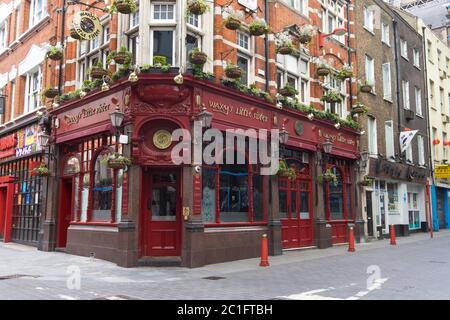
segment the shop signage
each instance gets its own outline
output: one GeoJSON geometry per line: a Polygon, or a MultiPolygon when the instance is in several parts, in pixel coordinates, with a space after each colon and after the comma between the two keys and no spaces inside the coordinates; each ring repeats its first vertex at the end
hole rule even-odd
{"type": "Polygon", "coordinates": [[[80,11],[75,14],[73,21],[73,27],[80,37],[84,40],[92,40],[99,36],[101,29],[101,25],[99,20],[97,16],[87,11],[80,11]]]}
{"type": "Polygon", "coordinates": [[[322,137],[326,139],[330,139],[333,142],[338,142],[349,145],[354,146],[356,145],[356,143],[354,139],[347,138],[341,133],[336,134],[332,134],[322,131],[324,130],[319,129],[318,131],[319,137],[322,137]]]}
{"type": "Polygon", "coordinates": [[[17,138],[16,157],[20,157],[28,155],[34,152],[39,151],[39,147],[37,144],[37,129],[38,131],[37,125],[33,125],[20,129],[17,133],[17,138]]]}
{"type": "Polygon", "coordinates": [[[64,116],[64,120],[65,122],[68,126],[75,125],[79,123],[81,119],[85,119],[110,110],[110,104],[103,103],[96,107],[89,107],[81,109],[80,111],[74,114],[69,114],[64,116]]]}
{"type": "Polygon", "coordinates": [[[15,153],[16,142],[16,138],[15,134],[10,134],[10,135],[0,138],[0,158],[4,158],[9,156],[13,156],[15,153]]]}
{"type": "Polygon", "coordinates": [[[243,106],[236,106],[215,101],[209,101],[209,106],[212,110],[212,111],[217,113],[221,113],[227,116],[232,115],[247,118],[253,119],[265,123],[267,123],[269,119],[269,116],[260,111],[255,110],[255,108],[251,108],[243,106]]]}
{"type": "Polygon", "coordinates": [[[163,150],[168,148],[172,143],[171,137],[171,133],[169,131],[162,129],[157,131],[156,131],[153,136],[153,142],[155,146],[159,149],[163,150]]]}
{"type": "Polygon", "coordinates": [[[450,178],[450,166],[448,165],[440,165],[436,166],[434,171],[435,175],[435,178],[450,178]]]}

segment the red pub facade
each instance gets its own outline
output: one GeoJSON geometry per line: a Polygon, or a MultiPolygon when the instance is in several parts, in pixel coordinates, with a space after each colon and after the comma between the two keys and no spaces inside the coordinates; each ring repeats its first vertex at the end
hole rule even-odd
{"type": "MultiPolygon", "coordinates": [[[[305,113],[289,108],[276,108],[270,103],[209,81],[199,81],[186,74],[183,84],[176,84],[173,79],[175,74],[140,74],[137,82],[122,81],[115,84],[106,92],[99,91],[77,100],[62,105],[52,110],[53,122],[49,167],[57,174],[48,179],[47,208],[43,225],[43,237],[40,247],[44,250],[63,248],[69,253],[95,257],[112,261],[122,266],[171,264],[191,267],[259,256],[262,234],[268,234],[270,255],[280,255],[284,249],[306,247],[326,248],[333,244],[347,242],[348,226],[355,224],[357,240],[361,235],[363,228],[357,196],[359,192],[356,182],[356,161],[359,157],[357,132],[346,127],[336,128],[334,122],[318,119],[310,120],[305,113]],[[177,129],[185,129],[193,134],[195,120],[203,105],[212,115],[212,127],[224,132],[228,129],[285,129],[289,133],[287,143],[280,145],[280,159],[296,172],[294,179],[281,175],[262,175],[260,163],[210,165],[205,163],[173,164],[171,152],[177,142],[170,140],[172,132],[177,129]],[[122,135],[128,136],[128,143],[117,143],[109,115],[117,109],[125,114],[122,135]],[[132,159],[132,165],[125,170],[109,169],[106,163],[107,156],[117,150],[132,159]],[[326,182],[319,176],[328,169],[335,174],[335,181],[326,182]],[[325,154],[323,146],[328,141],[332,143],[332,150],[325,154]]],[[[240,156],[235,152],[224,151],[226,158],[240,156]]]]}

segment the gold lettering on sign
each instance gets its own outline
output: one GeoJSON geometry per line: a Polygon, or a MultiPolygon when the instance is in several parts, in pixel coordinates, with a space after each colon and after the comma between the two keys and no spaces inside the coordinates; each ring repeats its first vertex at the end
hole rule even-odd
{"type": "Polygon", "coordinates": [[[355,140],[346,138],[340,133],[336,134],[338,135],[333,135],[322,131],[322,130],[319,129],[318,131],[319,137],[323,137],[327,139],[329,139],[333,142],[337,142],[336,141],[344,144],[353,145],[351,146],[355,145],[355,140]]]}
{"type": "Polygon", "coordinates": [[[84,108],[78,113],[73,115],[64,115],[64,121],[65,121],[67,125],[71,125],[78,124],[81,119],[87,118],[110,110],[110,104],[104,103],[103,103],[99,106],[94,108],[90,107],[84,108]]]}
{"type": "Polygon", "coordinates": [[[269,117],[263,113],[259,111],[254,112],[250,109],[246,107],[235,107],[221,103],[213,101],[209,101],[209,105],[213,111],[221,113],[227,115],[231,114],[234,110],[235,115],[253,119],[263,122],[268,122],[269,117]]]}

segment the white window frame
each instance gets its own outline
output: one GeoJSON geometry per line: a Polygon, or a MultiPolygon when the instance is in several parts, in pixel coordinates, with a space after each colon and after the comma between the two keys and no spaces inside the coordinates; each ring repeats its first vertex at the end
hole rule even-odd
{"type": "Polygon", "coordinates": [[[337,114],[341,118],[345,118],[347,115],[347,108],[346,110],[347,102],[347,97],[346,88],[347,90],[346,82],[337,79],[328,75],[325,81],[326,85],[324,87],[325,94],[330,90],[335,90],[341,95],[342,101],[337,103],[332,103],[324,102],[324,106],[325,110],[337,114]],[[338,112],[332,112],[332,107],[333,105],[337,110],[338,108],[338,112]]]}
{"type": "Polygon", "coordinates": [[[413,65],[418,68],[420,69],[420,54],[419,49],[418,51],[415,47],[413,50],[413,65]]]}
{"type": "Polygon", "coordinates": [[[371,84],[375,90],[375,66],[374,68],[375,63],[374,59],[366,54],[365,57],[365,78],[369,84],[371,84]]]}
{"type": "Polygon", "coordinates": [[[47,0],[30,0],[29,13],[29,28],[30,28],[39,23],[46,15],[46,9],[47,0]],[[39,3],[41,3],[41,7],[38,7],[39,3]]]}
{"type": "Polygon", "coordinates": [[[408,45],[407,41],[401,38],[400,39],[400,47],[401,55],[404,59],[408,60],[408,45]]]}
{"type": "Polygon", "coordinates": [[[383,86],[383,95],[384,99],[388,101],[392,101],[392,87],[391,70],[390,63],[384,63],[382,66],[383,86]]]}
{"type": "Polygon", "coordinates": [[[384,22],[382,22],[381,27],[381,39],[382,43],[386,44],[386,45],[390,46],[390,28],[388,24],[384,22]]]}
{"type": "Polygon", "coordinates": [[[8,47],[8,21],[7,19],[0,23],[0,52],[4,50],[8,47]]]}
{"type": "Polygon", "coordinates": [[[293,8],[298,11],[305,15],[308,15],[308,0],[283,0],[283,2],[287,4],[289,7],[293,8]]]}
{"type": "Polygon", "coordinates": [[[151,64],[153,64],[153,60],[154,54],[153,56],[154,46],[154,42],[153,40],[155,31],[171,31],[173,32],[172,47],[173,45],[172,56],[172,61],[171,65],[175,67],[178,63],[176,59],[176,55],[177,49],[176,45],[177,41],[176,42],[177,35],[176,28],[174,27],[154,27],[150,28],[150,58],[151,64]]]}
{"type": "Polygon", "coordinates": [[[410,110],[411,106],[410,105],[409,86],[409,81],[405,80],[402,80],[402,90],[403,104],[403,108],[407,110],[410,110]]]}
{"type": "Polygon", "coordinates": [[[42,70],[40,66],[33,69],[26,73],[25,98],[25,103],[24,114],[29,113],[39,108],[40,98],[40,93],[42,89],[42,70]],[[32,92],[32,81],[37,73],[37,79],[38,83],[37,87],[32,92]]]}
{"type": "Polygon", "coordinates": [[[421,117],[423,117],[423,111],[421,89],[417,87],[415,87],[415,98],[416,110],[416,114],[421,117]]]}
{"type": "Polygon", "coordinates": [[[151,6],[150,21],[153,23],[176,23],[177,17],[177,7],[176,2],[152,2],[151,6]],[[173,6],[173,19],[156,19],[154,18],[155,12],[155,6],[163,6],[161,5],[173,6]]]}
{"type": "Polygon", "coordinates": [[[418,163],[420,166],[424,166],[425,164],[425,157],[424,142],[424,138],[422,135],[418,135],[418,163]]]}
{"type": "Polygon", "coordinates": [[[368,121],[368,127],[367,125],[368,131],[368,151],[370,156],[373,157],[377,158],[378,157],[377,132],[377,125],[376,118],[374,117],[369,116],[367,117],[368,121]]]}
{"type": "Polygon", "coordinates": [[[374,33],[374,10],[372,10],[367,7],[365,7],[363,13],[364,19],[363,25],[365,29],[372,33],[374,33]]]}
{"type": "Polygon", "coordinates": [[[414,162],[414,161],[412,149],[413,144],[414,140],[414,138],[410,143],[405,152],[406,154],[406,158],[407,162],[411,163],[412,165],[414,162]]]}

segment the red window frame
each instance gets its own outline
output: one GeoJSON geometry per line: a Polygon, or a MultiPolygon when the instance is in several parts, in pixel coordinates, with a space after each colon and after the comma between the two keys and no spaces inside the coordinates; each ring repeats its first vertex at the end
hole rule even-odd
{"type": "Polygon", "coordinates": [[[326,204],[325,202],[326,212],[326,220],[334,222],[345,221],[354,221],[353,208],[353,197],[351,191],[349,195],[350,206],[348,206],[347,199],[347,191],[351,189],[353,185],[351,171],[351,166],[346,165],[342,164],[327,164],[326,170],[335,168],[340,171],[342,179],[342,190],[343,212],[343,220],[331,220],[330,203],[330,188],[329,183],[325,182],[326,204]],[[350,212],[347,211],[350,207],[350,212]]]}

